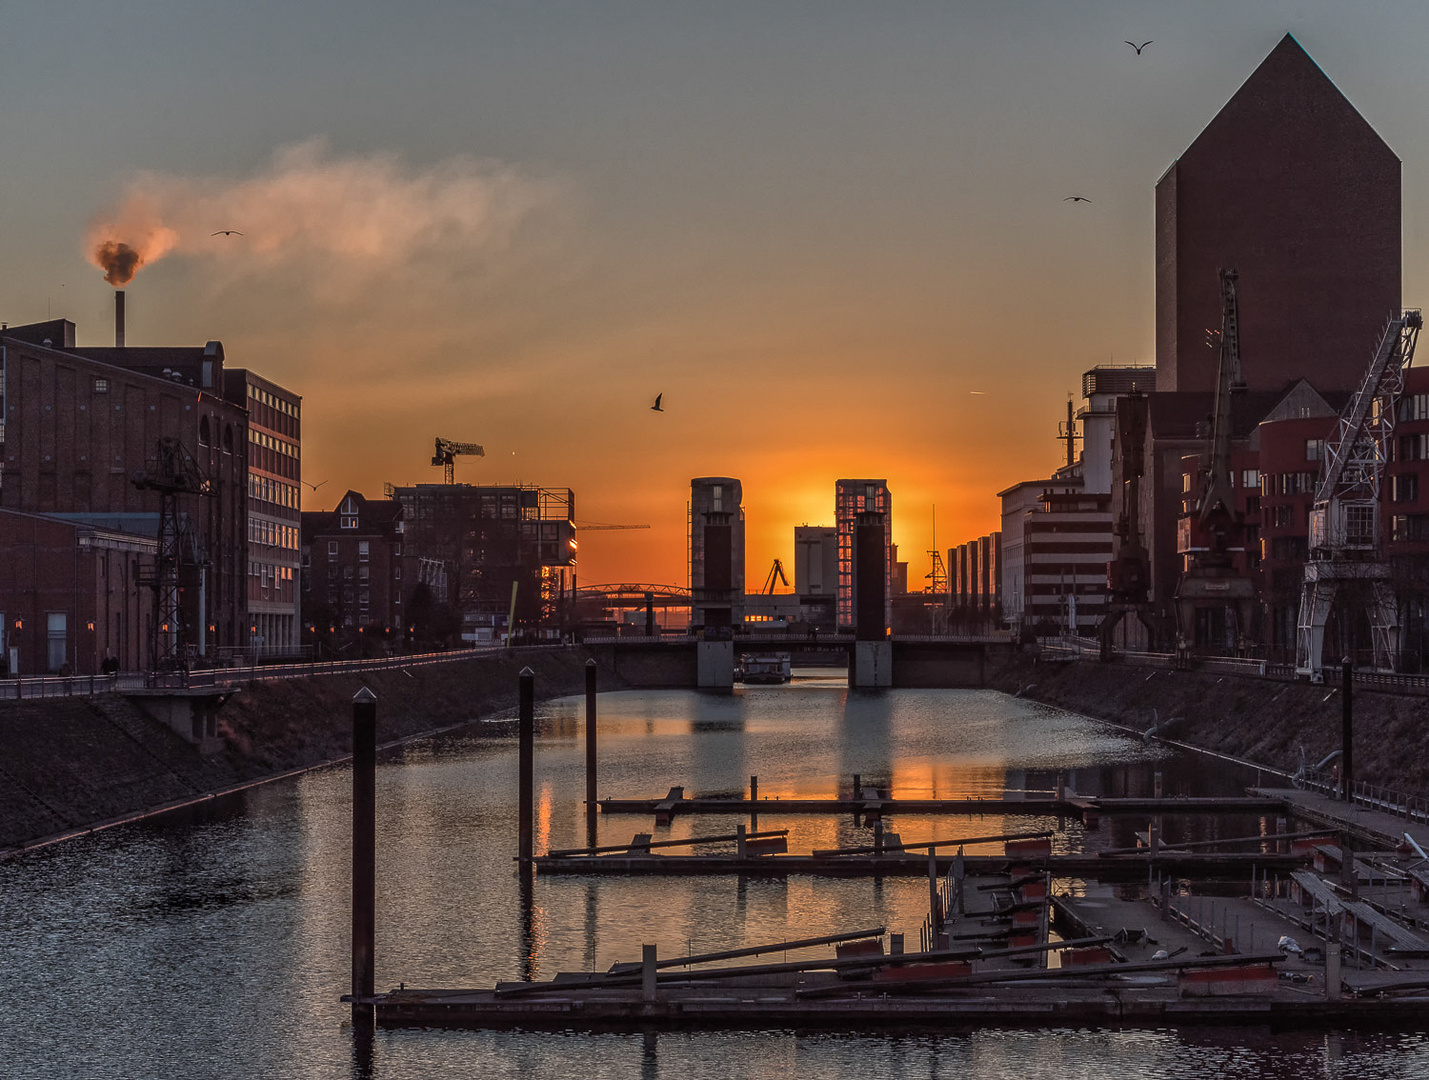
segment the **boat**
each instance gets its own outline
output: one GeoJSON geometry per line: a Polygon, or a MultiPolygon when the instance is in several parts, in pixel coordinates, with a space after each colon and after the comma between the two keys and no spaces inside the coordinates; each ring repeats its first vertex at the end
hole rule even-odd
{"type": "Polygon", "coordinates": [[[747,685],[775,685],[787,683],[791,680],[791,659],[786,655],[774,655],[772,656],[753,656],[744,658],[741,666],[740,681],[747,685]]]}

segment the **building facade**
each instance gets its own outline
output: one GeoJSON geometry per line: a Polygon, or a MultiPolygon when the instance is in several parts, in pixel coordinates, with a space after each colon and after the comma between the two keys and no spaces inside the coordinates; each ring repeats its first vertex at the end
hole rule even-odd
{"type": "Polygon", "coordinates": [[[876,620],[868,605],[859,603],[860,579],[864,584],[866,593],[876,585],[876,573],[882,574],[883,621],[884,637],[892,624],[893,569],[892,564],[892,516],[891,495],[885,479],[839,479],[835,486],[835,525],[838,548],[837,624],[839,629],[873,633],[876,620]]]}
{"type": "Polygon", "coordinates": [[[246,368],[225,371],[224,392],[226,399],[248,411],[248,447],[246,536],[248,546],[245,599],[250,653],[263,656],[285,656],[297,653],[301,640],[301,397],[246,368]]]}
{"type": "Polygon", "coordinates": [[[409,561],[404,554],[404,504],[389,499],[371,500],[352,490],[345,493],[332,511],[302,513],[302,599],[316,643],[331,642],[331,636],[361,632],[389,641],[404,639],[413,631],[406,618],[404,600],[412,591],[409,561]]]}
{"type": "Polygon", "coordinates": [[[744,512],[742,506],[742,485],[738,479],[727,477],[703,477],[691,479],[688,532],[689,580],[691,595],[691,624],[696,630],[717,636],[744,622],[745,568],[744,512]]]}
{"type": "MultiPolygon", "coordinates": [[[[160,443],[166,439],[182,449],[177,458],[196,473],[202,493],[176,496],[178,607],[187,659],[202,662],[247,643],[244,590],[247,414],[222,398],[223,349],[217,341],[193,348],[123,350],[75,348],[73,323],[58,320],[0,331],[0,392],[5,422],[0,437],[0,508],[62,518],[97,529],[154,538],[160,533],[160,443]]],[[[144,649],[140,667],[153,662],[153,648],[144,649]]],[[[152,562],[144,580],[154,582],[152,562]]]]}

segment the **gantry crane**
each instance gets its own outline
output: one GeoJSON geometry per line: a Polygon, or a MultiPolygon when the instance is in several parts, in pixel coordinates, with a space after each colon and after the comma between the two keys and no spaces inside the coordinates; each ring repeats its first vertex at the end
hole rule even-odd
{"type": "Polygon", "coordinates": [[[459,455],[472,456],[484,456],[484,448],[478,444],[454,441],[440,437],[435,437],[434,452],[431,465],[444,467],[444,483],[448,485],[454,484],[454,458],[459,455]]]}
{"type": "Polygon", "coordinates": [[[1309,559],[1306,564],[1298,617],[1296,670],[1314,682],[1323,682],[1322,656],[1325,627],[1339,587],[1356,581],[1368,584],[1374,667],[1392,671],[1397,662],[1399,633],[1396,602],[1390,582],[1390,567],[1384,558],[1380,532],[1380,502],[1384,468],[1389,456],[1398,401],[1403,388],[1405,370],[1410,366],[1422,321],[1421,312],[1410,309],[1389,320],[1362,383],[1341,414],[1333,437],[1325,443],[1325,472],[1316,489],[1309,530],[1309,559]]]}
{"type": "MultiPolygon", "coordinates": [[[[163,437],[157,440],[155,455],[144,470],[133,475],[130,482],[138,489],[157,491],[160,501],[156,558],[152,574],[141,574],[141,581],[154,591],[153,621],[151,626],[150,667],[153,672],[187,671],[189,664],[189,633],[180,600],[179,573],[183,542],[183,524],[179,514],[178,499],[182,494],[213,498],[217,491],[193,457],[177,438],[163,437]]],[[[206,612],[200,611],[197,618],[206,619],[206,612]]]]}
{"type": "Polygon", "coordinates": [[[1217,381],[1211,431],[1200,461],[1197,503],[1190,516],[1207,546],[1188,547],[1189,564],[1177,585],[1176,603],[1179,626],[1177,649],[1178,661],[1186,664],[1197,639],[1198,611],[1221,611],[1234,619],[1235,627],[1225,627],[1225,639],[1239,651],[1249,637],[1257,603],[1257,590],[1251,577],[1235,565],[1235,553],[1243,550],[1244,517],[1235,507],[1231,473],[1232,399],[1246,388],[1241,375],[1235,269],[1221,269],[1222,320],[1217,381]]]}
{"type": "Polygon", "coordinates": [[[1101,660],[1112,659],[1114,632],[1127,614],[1134,613],[1149,632],[1149,648],[1157,649],[1161,632],[1148,598],[1150,583],[1150,561],[1141,530],[1139,500],[1141,479],[1145,472],[1145,444],[1149,410],[1147,395],[1134,389],[1116,402],[1116,434],[1120,472],[1118,481],[1122,498],[1122,511],[1115,526],[1116,547],[1113,559],[1107,565],[1108,599],[1105,615],[1098,628],[1101,660]]]}

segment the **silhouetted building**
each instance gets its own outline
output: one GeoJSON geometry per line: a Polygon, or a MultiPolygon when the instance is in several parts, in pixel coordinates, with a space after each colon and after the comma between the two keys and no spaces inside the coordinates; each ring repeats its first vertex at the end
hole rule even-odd
{"type": "Polygon", "coordinates": [[[303,597],[305,609],[318,640],[324,640],[323,634],[358,629],[389,639],[405,636],[404,596],[411,592],[404,566],[403,503],[387,499],[369,500],[356,491],[347,491],[332,511],[302,513],[303,597]]]}
{"type": "Polygon", "coordinates": [[[892,624],[891,495],[884,479],[841,479],[836,481],[835,510],[838,551],[838,626],[840,630],[852,630],[862,640],[885,639],[892,624]]]}
{"type": "Polygon", "coordinates": [[[449,584],[450,602],[461,619],[463,636],[468,640],[487,640],[504,628],[514,602],[517,626],[549,636],[559,634],[569,614],[576,556],[573,491],[521,485],[480,487],[466,484],[426,484],[393,489],[392,497],[403,505],[404,553],[433,575],[444,575],[449,584]]]}
{"type": "Polygon", "coordinates": [[[795,527],[795,590],[807,612],[806,617],[813,625],[831,628],[835,626],[839,571],[837,529],[831,526],[805,526],[795,527]]]}
{"type": "Polygon", "coordinates": [[[1207,329],[1220,327],[1219,267],[1236,268],[1240,277],[1240,334],[1246,384],[1250,390],[1279,390],[1302,376],[1321,392],[1353,390],[1386,319],[1399,311],[1401,291],[1400,160],[1288,33],[1156,184],[1156,341],[1158,390],[1168,392],[1214,390],[1218,349],[1207,347],[1207,329]]]}
{"type": "Polygon", "coordinates": [[[693,627],[708,632],[741,624],[744,618],[743,605],[745,586],[745,549],[742,487],[739,480],[727,477],[692,478],[689,518],[690,581],[693,627]]]}

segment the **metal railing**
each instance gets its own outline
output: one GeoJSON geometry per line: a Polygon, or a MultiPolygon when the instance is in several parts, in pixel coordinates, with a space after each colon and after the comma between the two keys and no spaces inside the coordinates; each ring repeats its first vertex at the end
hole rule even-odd
{"type": "MultiPolygon", "coordinates": [[[[498,642],[486,646],[441,652],[356,660],[239,666],[166,673],[120,673],[111,675],[26,677],[0,680],[0,701],[92,696],[109,692],[136,693],[156,689],[186,689],[221,688],[259,681],[409,668],[456,662],[508,650],[498,642]]],[[[547,645],[514,646],[512,652],[551,648],[547,645]]]]}

